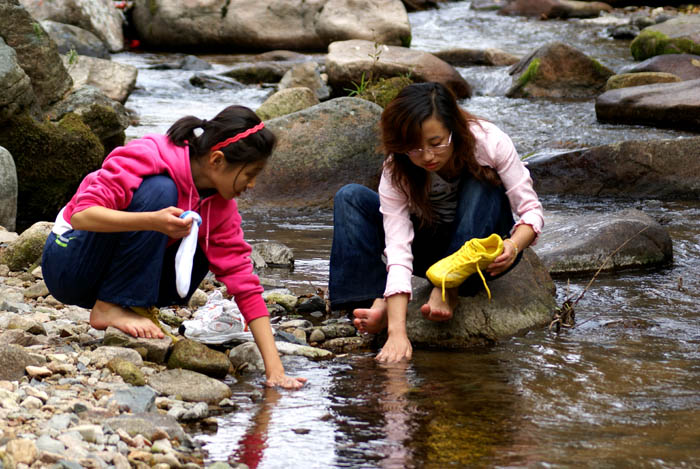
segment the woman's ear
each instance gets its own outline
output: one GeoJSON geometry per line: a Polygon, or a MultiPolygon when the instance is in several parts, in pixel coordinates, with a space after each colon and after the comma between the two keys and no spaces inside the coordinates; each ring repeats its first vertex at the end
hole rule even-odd
{"type": "Polygon", "coordinates": [[[208,159],[210,165],[214,168],[220,168],[224,165],[225,161],[225,157],[221,151],[217,150],[210,153],[208,159]]]}

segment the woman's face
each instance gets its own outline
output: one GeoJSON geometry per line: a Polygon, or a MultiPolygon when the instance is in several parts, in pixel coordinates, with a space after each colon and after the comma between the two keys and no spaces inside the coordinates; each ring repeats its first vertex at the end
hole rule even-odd
{"type": "Polygon", "coordinates": [[[413,164],[426,170],[432,172],[437,172],[444,168],[446,164],[452,157],[454,147],[451,142],[451,133],[436,117],[430,117],[423,122],[421,128],[422,132],[421,141],[421,147],[416,149],[410,149],[406,153],[413,164]]]}
{"type": "Polygon", "coordinates": [[[212,182],[213,186],[224,199],[232,199],[238,197],[247,190],[254,188],[257,176],[265,168],[266,160],[261,160],[251,163],[227,164],[222,154],[220,158],[215,160],[209,176],[212,182]]]}

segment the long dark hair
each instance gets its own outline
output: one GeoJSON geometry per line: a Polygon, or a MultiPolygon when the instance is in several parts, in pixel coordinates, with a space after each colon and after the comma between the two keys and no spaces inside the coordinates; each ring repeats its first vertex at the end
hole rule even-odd
{"type": "MultiPolygon", "coordinates": [[[[170,140],[177,146],[183,146],[188,145],[190,150],[190,158],[197,159],[207,155],[214,145],[245,131],[259,124],[262,120],[250,109],[244,106],[234,105],[221,110],[212,120],[200,119],[194,116],[186,116],[179,119],[168,129],[167,134],[170,140]],[[194,132],[198,127],[204,131],[198,137],[194,132]]],[[[276,137],[272,131],[267,128],[262,129],[250,135],[220,149],[229,164],[252,163],[266,159],[271,155],[276,143],[276,137]]]]}
{"type": "Polygon", "coordinates": [[[455,96],[449,89],[440,83],[429,82],[413,84],[405,87],[386,107],[382,113],[380,123],[382,142],[382,149],[386,156],[385,164],[390,171],[393,185],[401,190],[409,200],[409,206],[412,212],[417,215],[422,224],[431,224],[435,220],[429,198],[429,186],[428,173],[423,169],[413,164],[405,152],[421,146],[422,123],[431,117],[435,117],[452,133],[453,155],[444,168],[447,173],[457,176],[466,170],[475,178],[497,185],[502,184],[496,172],[479,164],[475,156],[476,140],[470,129],[470,125],[478,122],[478,118],[459,107],[455,96]]]}

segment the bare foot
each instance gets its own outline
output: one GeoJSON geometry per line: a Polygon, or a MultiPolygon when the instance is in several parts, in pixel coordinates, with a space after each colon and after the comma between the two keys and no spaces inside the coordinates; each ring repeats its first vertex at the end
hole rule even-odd
{"type": "Polygon", "coordinates": [[[355,309],[353,312],[355,318],[353,322],[356,328],[361,332],[363,332],[375,334],[387,328],[387,306],[386,301],[382,298],[376,298],[371,307],[366,309],[362,308],[355,309]]]}
{"type": "Polygon", "coordinates": [[[135,337],[148,338],[163,338],[164,335],[160,328],[149,319],[139,315],[120,306],[115,304],[97,300],[90,314],[90,324],[94,329],[103,330],[110,326],[116,327],[126,333],[135,337]]]}
{"type": "Polygon", "coordinates": [[[434,321],[446,321],[452,318],[454,309],[456,306],[458,298],[458,293],[457,288],[446,289],[446,303],[442,299],[442,289],[435,287],[432,291],[428,302],[421,307],[421,313],[426,319],[434,321]]]}

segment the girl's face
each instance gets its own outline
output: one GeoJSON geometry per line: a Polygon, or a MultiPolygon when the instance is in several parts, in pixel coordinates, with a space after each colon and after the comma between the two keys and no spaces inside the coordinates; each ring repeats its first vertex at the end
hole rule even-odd
{"type": "Polygon", "coordinates": [[[451,133],[436,117],[430,117],[423,122],[421,128],[422,132],[421,141],[421,147],[407,151],[406,153],[413,164],[426,170],[432,172],[437,172],[444,168],[446,164],[452,157],[454,148],[451,142],[451,133]]]}
{"type": "Polygon", "coordinates": [[[213,186],[222,197],[228,200],[238,197],[247,190],[254,188],[257,176],[264,168],[267,160],[262,160],[252,163],[228,164],[221,154],[222,158],[214,163],[214,169],[210,176],[213,186]]]}

